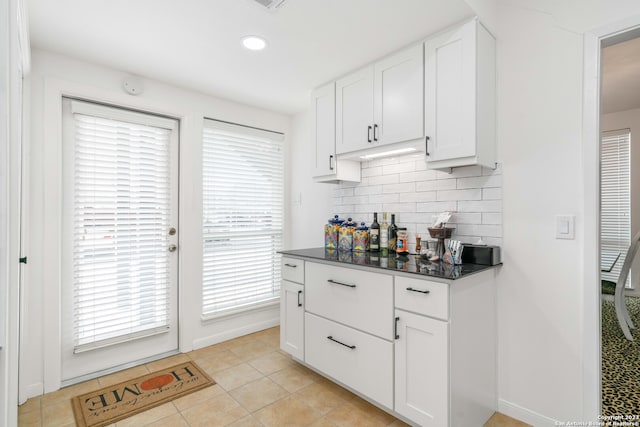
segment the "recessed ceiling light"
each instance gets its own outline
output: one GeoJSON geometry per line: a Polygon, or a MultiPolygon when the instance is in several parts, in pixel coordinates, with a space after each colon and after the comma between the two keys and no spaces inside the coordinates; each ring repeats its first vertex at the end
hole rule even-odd
{"type": "Polygon", "coordinates": [[[263,50],[267,44],[265,39],[261,37],[257,36],[246,36],[242,38],[242,43],[245,48],[252,50],[263,50]]]}

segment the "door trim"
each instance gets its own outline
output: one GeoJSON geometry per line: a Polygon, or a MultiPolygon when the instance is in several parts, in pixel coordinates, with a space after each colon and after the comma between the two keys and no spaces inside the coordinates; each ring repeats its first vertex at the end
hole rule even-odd
{"type": "Polygon", "coordinates": [[[583,263],[581,274],[584,285],[582,298],[583,342],[583,420],[596,421],[601,411],[601,380],[600,307],[599,237],[600,215],[599,163],[600,125],[600,64],[601,42],[607,38],[640,27],[640,14],[614,23],[587,31],[584,36],[583,111],[583,148],[582,152],[583,172],[583,204],[584,220],[582,225],[584,240],[582,259],[583,263]]]}
{"type": "MultiPolygon", "coordinates": [[[[47,356],[43,361],[43,375],[44,393],[58,390],[62,385],[61,353],[62,349],[61,309],[62,281],[62,254],[60,250],[60,243],[62,239],[62,207],[63,175],[61,167],[62,163],[62,97],[89,99],[94,102],[117,105],[122,107],[175,118],[180,122],[185,119],[179,111],[166,110],[163,106],[153,105],[140,98],[136,98],[126,95],[56,78],[45,78],[43,84],[43,115],[40,119],[44,122],[43,144],[44,148],[42,177],[43,181],[43,210],[52,217],[51,224],[42,238],[43,247],[42,268],[45,273],[43,279],[43,314],[45,328],[43,332],[43,351],[47,356]]],[[[183,326],[180,320],[182,270],[181,266],[181,256],[178,252],[178,352],[183,347],[180,338],[183,326]]],[[[178,229],[182,229],[180,202],[178,208],[178,229]]],[[[178,137],[182,139],[182,127],[180,127],[178,137]]]]}

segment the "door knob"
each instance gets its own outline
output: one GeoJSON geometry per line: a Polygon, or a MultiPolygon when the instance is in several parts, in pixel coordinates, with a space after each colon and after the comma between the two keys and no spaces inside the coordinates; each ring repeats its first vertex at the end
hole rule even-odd
{"type": "Polygon", "coordinates": [[[178,247],[174,244],[170,244],[168,247],[168,251],[171,252],[175,252],[177,248],[178,247]]]}

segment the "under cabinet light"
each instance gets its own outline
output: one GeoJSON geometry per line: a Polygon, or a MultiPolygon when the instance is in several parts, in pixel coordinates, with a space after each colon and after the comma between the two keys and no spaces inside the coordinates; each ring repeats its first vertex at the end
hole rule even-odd
{"type": "Polygon", "coordinates": [[[409,147],[408,148],[404,148],[386,151],[378,153],[371,154],[360,156],[361,159],[371,159],[390,156],[398,154],[404,154],[412,152],[417,151],[415,148],[409,147]]]}

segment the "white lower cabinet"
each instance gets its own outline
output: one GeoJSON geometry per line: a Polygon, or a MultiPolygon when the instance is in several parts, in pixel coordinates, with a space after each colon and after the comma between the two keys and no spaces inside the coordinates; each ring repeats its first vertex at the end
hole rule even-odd
{"type": "Polygon", "coordinates": [[[358,392],[389,408],[393,408],[393,343],[309,313],[305,314],[305,362],[320,371],[358,392]]]}
{"type": "Polygon", "coordinates": [[[283,279],[281,313],[281,348],[310,367],[368,399],[390,413],[416,426],[433,427],[476,427],[484,424],[496,410],[496,336],[495,271],[491,269],[452,281],[436,281],[417,275],[401,274],[363,267],[348,267],[316,262],[306,259],[304,263],[304,280],[297,276],[305,287],[283,279]]]}
{"type": "Polygon", "coordinates": [[[449,393],[448,370],[448,322],[434,319],[400,310],[395,310],[397,332],[395,344],[395,411],[405,417],[425,427],[448,426],[448,399],[449,393]]]}
{"type": "Polygon", "coordinates": [[[281,283],[280,324],[280,348],[300,360],[304,360],[304,286],[283,279],[281,283]]]}

